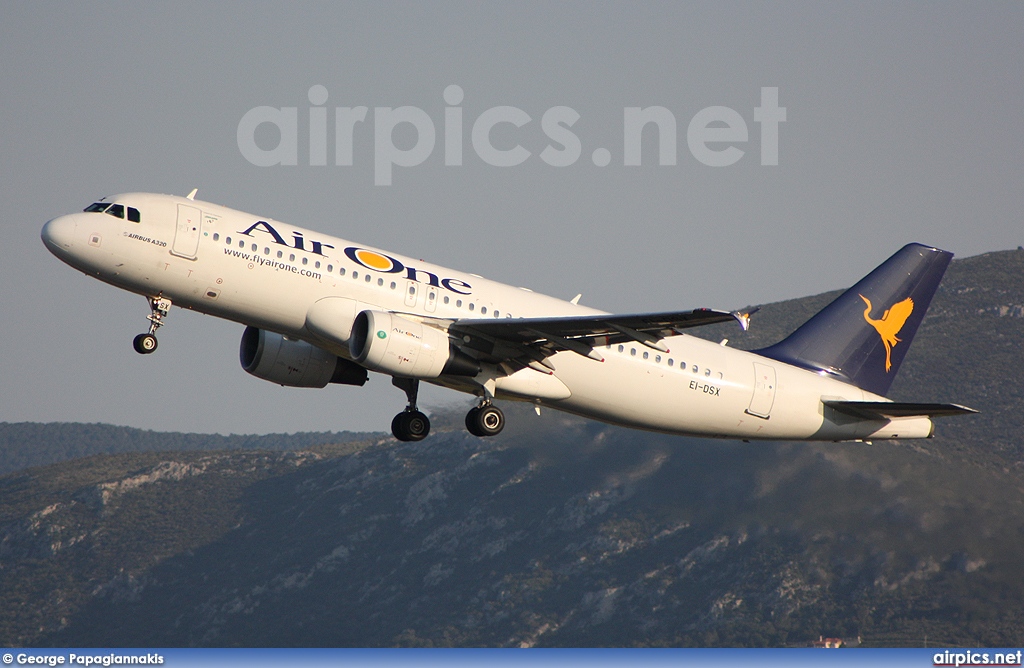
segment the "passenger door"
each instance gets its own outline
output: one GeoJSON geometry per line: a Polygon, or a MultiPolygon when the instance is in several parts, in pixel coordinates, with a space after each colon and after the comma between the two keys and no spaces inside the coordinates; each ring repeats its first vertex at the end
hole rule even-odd
{"type": "Polygon", "coordinates": [[[188,205],[178,204],[177,223],[171,253],[180,257],[191,259],[196,259],[201,231],[201,213],[198,208],[188,205]]]}

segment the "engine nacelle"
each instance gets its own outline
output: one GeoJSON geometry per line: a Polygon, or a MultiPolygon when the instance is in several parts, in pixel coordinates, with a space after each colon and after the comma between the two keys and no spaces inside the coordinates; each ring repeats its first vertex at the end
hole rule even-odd
{"type": "Polygon", "coordinates": [[[279,334],[248,326],[244,331],[240,346],[240,362],[245,371],[256,377],[285,386],[323,388],[329,383],[356,385],[360,386],[366,383],[368,376],[366,369],[360,366],[304,341],[287,338],[279,334]]]}
{"type": "Polygon", "coordinates": [[[451,344],[447,333],[434,327],[410,320],[387,312],[367,310],[359,313],[354,322],[350,342],[350,351],[356,362],[370,369],[396,376],[426,379],[447,375],[476,376],[480,371],[479,362],[451,344]]]}

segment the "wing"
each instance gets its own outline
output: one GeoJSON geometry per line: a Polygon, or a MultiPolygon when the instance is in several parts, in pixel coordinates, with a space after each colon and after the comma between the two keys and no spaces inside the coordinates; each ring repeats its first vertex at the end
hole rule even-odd
{"type": "Polygon", "coordinates": [[[449,324],[448,331],[453,337],[462,339],[465,346],[474,349],[492,362],[505,365],[507,371],[512,372],[526,366],[549,372],[555,368],[547,358],[565,349],[599,361],[604,361],[596,347],[634,341],[663,352],[670,351],[662,342],[663,338],[675,335],[687,328],[735,320],[746,330],[750,313],[727,312],[708,309],[697,309],[691,311],[622,315],[595,315],[564,317],[500,319],[461,319],[449,324]]]}

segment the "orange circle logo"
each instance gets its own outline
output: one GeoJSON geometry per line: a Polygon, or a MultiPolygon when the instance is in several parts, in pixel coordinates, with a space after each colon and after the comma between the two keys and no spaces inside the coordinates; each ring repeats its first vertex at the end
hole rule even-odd
{"type": "Polygon", "coordinates": [[[378,253],[361,249],[356,253],[361,264],[368,268],[374,269],[380,271],[388,271],[393,268],[394,263],[390,258],[378,253]]]}
{"type": "Polygon", "coordinates": [[[381,253],[361,248],[350,247],[345,249],[345,254],[351,259],[365,268],[386,273],[396,273],[400,272],[404,269],[404,265],[397,260],[381,253]]]}

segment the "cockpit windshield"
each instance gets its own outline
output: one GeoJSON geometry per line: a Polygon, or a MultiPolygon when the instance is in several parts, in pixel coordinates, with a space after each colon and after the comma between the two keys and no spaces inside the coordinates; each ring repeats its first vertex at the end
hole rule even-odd
{"type": "Polygon", "coordinates": [[[116,203],[100,202],[96,202],[84,209],[84,212],[104,212],[117,218],[124,219],[127,208],[127,220],[137,223],[141,222],[141,215],[138,209],[131,207],[126,207],[122,204],[116,203]]]}

